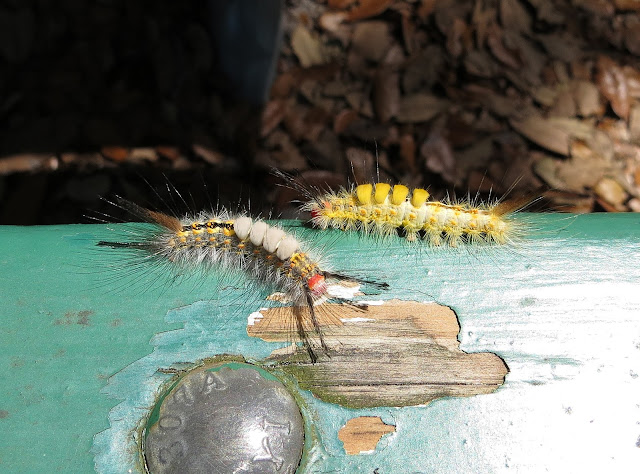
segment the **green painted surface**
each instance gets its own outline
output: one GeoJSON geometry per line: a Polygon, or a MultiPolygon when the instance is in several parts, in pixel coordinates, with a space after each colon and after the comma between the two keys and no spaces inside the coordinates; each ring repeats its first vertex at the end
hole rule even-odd
{"type": "MultiPolygon", "coordinates": [[[[314,472],[370,472],[378,466],[381,472],[499,472],[511,469],[565,472],[567,468],[618,469],[640,465],[640,415],[635,394],[640,393],[640,215],[557,216],[529,216],[537,229],[529,240],[515,249],[480,249],[476,251],[419,250],[397,240],[381,242],[338,232],[319,233],[305,228],[296,231],[326,250],[332,269],[389,282],[391,290],[374,298],[432,300],[451,306],[460,317],[462,350],[495,352],[505,359],[511,371],[504,386],[495,394],[464,399],[443,399],[426,407],[349,410],[320,402],[302,393],[315,419],[320,444],[307,459],[314,472]],[[382,440],[383,448],[370,455],[346,456],[335,433],[352,415],[374,414],[397,426],[397,433],[382,440]]],[[[246,315],[265,304],[258,299],[269,292],[257,289],[247,298],[246,281],[235,277],[231,288],[217,281],[218,274],[169,286],[166,281],[141,282],[134,276],[114,281],[96,262],[108,265],[116,256],[107,249],[95,249],[94,243],[111,235],[107,226],[81,225],[25,228],[0,226],[0,472],[92,472],[96,461],[103,472],[125,472],[134,456],[125,435],[137,428],[168,376],[156,371],[227,352],[261,360],[278,346],[246,337],[246,315]]]]}

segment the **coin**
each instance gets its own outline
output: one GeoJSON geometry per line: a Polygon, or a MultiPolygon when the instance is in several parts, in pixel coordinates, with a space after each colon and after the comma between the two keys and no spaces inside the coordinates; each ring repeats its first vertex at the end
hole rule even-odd
{"type": "Polygon", "coordinates": [[[158,411],[146,432],[144,451],[147,467],[152,474],[169,473],[294,473],[301,459],[304,437],[303,420],[295,400],[279,381],[265,378],[265,372],[247,364],[231,364],[227,366],[196,370],[183,377],[162,401],[158,411]]]}

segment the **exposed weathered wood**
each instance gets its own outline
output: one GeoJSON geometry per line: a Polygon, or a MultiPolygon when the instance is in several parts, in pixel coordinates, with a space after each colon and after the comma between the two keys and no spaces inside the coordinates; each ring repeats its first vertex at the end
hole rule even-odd
{"type": "MultiPolygon", "coordinates": [[[[320,358],[315,364],[311,364],[303,348],[298,347],[296,354],[275,355],[284,371],[295,376],[300,386],[309,390],[320,399],[350,407],[401,406],[426,404],[438,398],[453,396],[470,396],[492,392],[503,383],[508,370],[504,362],[494,354],[484,352],[468,354],[460,350],[458,338],[459,326],[455,313],[449,307],[408,301],[392,300],[380,305],[369,305],[366,312],[347,305],[331,304],[321,310],[342,324],[329,326],[330,320],[321,321],[325,328],[325,340],[330,348],[329,357],[319,352],[320,358]]],[[[249,335],[272,341],[287,341],[291,336],[291,322],[294,317],[290,307],[260,311],[264,317],[248,327],[249,335]]]]}
{"type": "Polygon", "coordinates": [[[386,424],[378,416],[362,416],[364,417],[352,418],[338,431],[338,439],[342,441],[346,453],[352,455],[359,454],[363,452],[375,450],[378,443],[382,437],[386,434],[395,432],[395,426],[386,424]]]}

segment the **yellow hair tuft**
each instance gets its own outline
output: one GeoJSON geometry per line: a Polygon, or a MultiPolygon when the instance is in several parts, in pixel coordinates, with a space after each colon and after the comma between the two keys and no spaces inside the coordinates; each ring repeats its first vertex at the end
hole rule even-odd
{"type": "Polygon", "coordinates": [[[409,193],[409,188],[406,186],[398,184],[393,186],[393,190],[391,200],[392,204],[397,206],[403,203],[406,199],[409,193]]]}
{"type": "Polygon", "coordinates": [[[372,193],[373,187],[371,184],[363,184],[356,187],[356,195],[359,202],[363,205],[367,205],[371,204],[372,193]]]}
{"type": "Polygon", "coordinates": [[[391,185],[387,183],[376,183],[375,188],[374,199],[377,204],[383,204],[387,197],[391,188],[391,185]]]}
{"type": "Polygon", "coordinates": [[[417,188],[413,190],[411,199],[411,203],[415,208],[420,207],[425,204],[426,201],[429,197],[429,193],[424,189],[417,188]]]}

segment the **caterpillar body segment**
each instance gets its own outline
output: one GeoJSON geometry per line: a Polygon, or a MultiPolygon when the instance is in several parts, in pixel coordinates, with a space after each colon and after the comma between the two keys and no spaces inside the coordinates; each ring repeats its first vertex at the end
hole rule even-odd
{"type": "MultiPolygon", "coordinates": [[[[101,241],[96,245],[147,253],[146,257],[175,269],[206,268],[218,266],[222,268],[240,270],[255,280],[284,293],[294,306],[296,332],[314,363],[317,359],[307,332],[309,328],[314,331],[323,351],[329,352],[317,321],[316,307],[333,296],[328,295],[328,280],[373,283],[324,271],[317,260],[310,256],[296,238],[278,227],[270,225],[261,220],[242,215],[234,216],[225,211],[214,214],[202,213],[194,217],[188,216],[181,219],[145,208],[119,197],[113,204],[126,210],[154,227],[152,231],[133,233],[122,241],[101,241]]],[[[377,284],[383,288],[387,284],[377,284]]]]}
{"type": "Polygon", "coordinates": [[[424,240],[434,246],[446,245],[456,247],[463,243],[476,244],[506,244],[513,240],[521,231],[520,224],[511,218],[513,214],[533,201],[539,194],[532,195],[513,203],[503,202],[496,202],[492,204],[463,201],[432,201],[427,190],[418,188],[411,190],[407,187],[399,184],[392,186],[386,183],[362,184],[350,190],[331,192],[312,197],[302,206],[301,210],[310,212],[312,224],[321,229],[334,228],[348,231],[352,230],[384,236],[400,233],[409,241],[424,240]]]}

